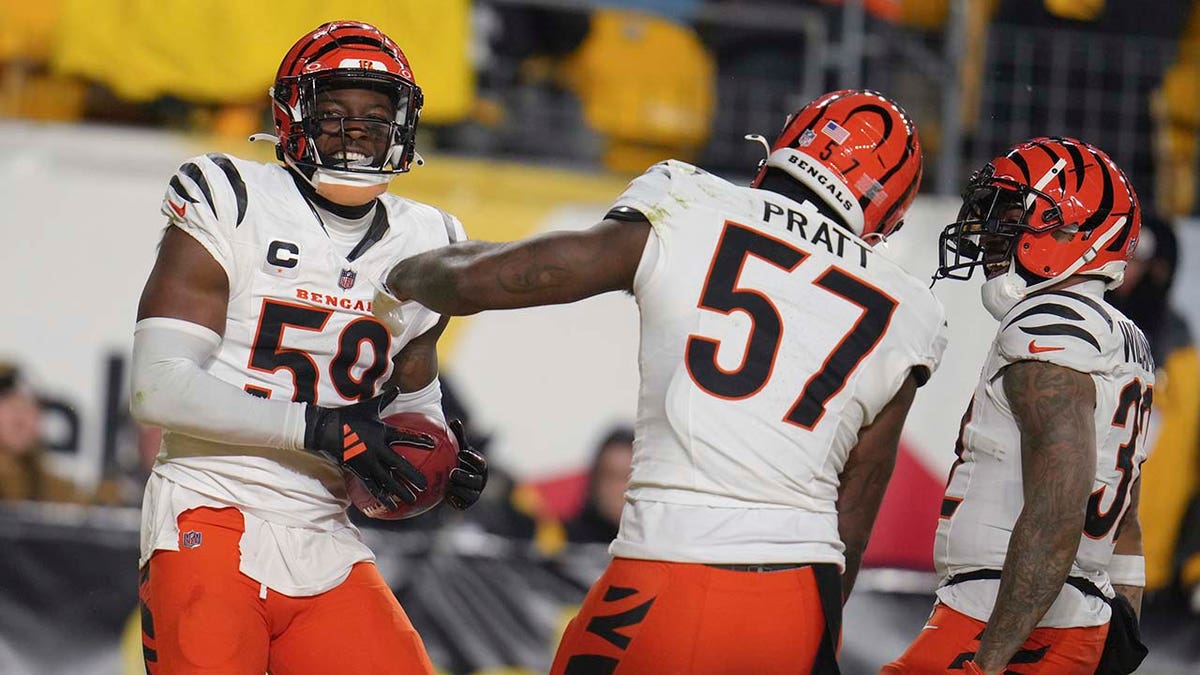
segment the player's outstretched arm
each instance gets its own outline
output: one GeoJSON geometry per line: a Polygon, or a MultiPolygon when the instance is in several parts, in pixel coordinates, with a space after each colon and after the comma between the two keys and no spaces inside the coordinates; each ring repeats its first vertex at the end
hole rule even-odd
{"type": "Polygon", "coordinates": [[[1129,504],[1118,526],[1112,560],[1110,562],[1109,571],[1114,590],[1128,600],[1139,620],[1145,581],[1145,563],[1143,555],[1142,534],[1138,512],[1138,507],[1140,496],[1140,476],[1134,482],[1130,490],[1129,504]]]}
{"type": "Polygon", "coordinates": [[[609,291],[630,290],[650,231],[646,221],[620,221],[607,219],[586,230],[552,232],[509,243],[470,241],[453,244],[403,260],[389,272],[386,282],[389,291],[400,300],[413,300],[442,314],[465,315],[491,309],[503,309],[567,303],[609,291]]]}
{"type": "Polygon", "coordinates": [[[1094,415],[1096,400],[1095,387],[1089,375],[1045,362],[1020,361],[1005,368],[1002,384],[1020,431],[1024,505],[1010,538],[996,603],[983,634],[974,662],[986,673],[1001,673],[1062,590],[1076,554],[1084,525],[1087,501],[1093,485],[1096,462],[1094,415]]]}
{"type": "Polygon", "coordinates": [[[915,378],[910,374],[894,397],[876,417],[872,424],[860,431],[857,444],[851,451],[841,473],[837,505],[839,533],[845,548],[845,568],[842,578],[842,593],[843,603],[848,599],[861,564],[861,560],[894,467],[902,427],[915,396],[917,386],[915,378]]]}

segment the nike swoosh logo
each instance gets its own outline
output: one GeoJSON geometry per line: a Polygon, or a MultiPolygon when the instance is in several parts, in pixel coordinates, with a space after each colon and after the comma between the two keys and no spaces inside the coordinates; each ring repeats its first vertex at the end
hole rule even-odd
{"type": "Polygon", "coordinates": [[[923,626],[922,630],[931,629],[936,629],[940,626],[927,624],[923,626]]]}
{"type": "Polygon", "coordinates": [[[1035,354],[1040,353],[1064,350],[1066,348],[1059,346],[1049,346],[1045,347],[1037,345],[1035,341],[1031,340],[1028,346],[1028,351],[1035,354]]]}
{"type": "Polygon", "coordinates": [[[181,218],[185,217],[186,208],[186,204],[178,206],[173,202],[168,199],[168,203],[173,211],[181,218]]]}

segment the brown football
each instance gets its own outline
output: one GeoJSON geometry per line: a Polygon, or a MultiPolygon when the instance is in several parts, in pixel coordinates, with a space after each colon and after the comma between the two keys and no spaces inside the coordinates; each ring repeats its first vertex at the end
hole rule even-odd
{"type": "Polygon", "coordinates": [[[356,508],[365,515],[374,519],[391,520],[407,519],[422,514],[438,505],[443,499],[450,471],[457,466],[458,444],[452,432],[440,421],[422,413],[403,412],[384,417],[383,422],[395,428],[411,433],[423,433],[433,437],[436,446],[430,450],[402,445],[394,445],[393,450],[403,457],[424,475],[428,484],[425,490],[417,493],[417,501],[411,505],[399,501],[396,508],[392,508],[378,501],[367,489],[361,480],[348,471],[343,470],[349,497],[356,508]]]}

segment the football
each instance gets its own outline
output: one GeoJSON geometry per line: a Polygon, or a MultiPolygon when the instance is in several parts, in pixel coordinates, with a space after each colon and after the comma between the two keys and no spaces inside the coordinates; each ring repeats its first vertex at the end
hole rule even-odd
{"type": "Polygon", "coordinates": [[[394,509],[376,500],[359,478],[347,470],[343,470],[349,498],[357,509],[370,518],[385,520],[397,520],[411,518],[426,512],[438,505],[443,499],[450,471],[457,466],[459,446],[454,435],[441,421],[421,413],[402,412],[383,418],[384,423],[407,432],[428,434],[435,440],[435,447],[429,450],[402,445],[394,445],[393,449],[421,472],[429,483],[425,490],[417,493],[417,501],[411,505],[399,501],[394,509]]]}

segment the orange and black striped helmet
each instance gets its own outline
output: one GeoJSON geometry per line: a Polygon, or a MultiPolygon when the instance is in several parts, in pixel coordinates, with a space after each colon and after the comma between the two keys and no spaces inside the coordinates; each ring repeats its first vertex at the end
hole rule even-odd
{"type": "Polygon", "coordinates": [[[372,174],[395,174],[407,171],[414,156],[415,131],[423,103],[423,94],[417,85],[407,58],[390,38],[370,24],[351,21],[338,21],[323,24],[298,40],[281,61],[271,92],[274,121],[281,159],[308,173],[317,168],[372,174]],[[319,133],[344,132],[344,123],[352,119],[361,125],[386,125],[380,131],[389,135],[387,153],[366,163],[321,156],[314,142],[319,133]],[[371,118],[318,118],[316,108],[317,94],[327,88],[359,88],[376,90],[389,95],[395,107],[395,119],[382,121],[371,118]]]}
{"type": "Polygon", "coordinates": [[[1121,282],[1125,265],[1137,246],[1141,220],[1138,198],[1124,172],[1100,148],[1070,137],[1038,137],[1018,144],[977,171],[967,183],[958,220],[945,228],[941,236],[939,268],[934,278],[968,279],[976,267],[995,272],[1015,261],[1031,292],[1069,275],[1088,273],[1108,278],[1111,287],[1121,282]]]}
{"type": "Polygon", "coordinates": [[[860,236],[876,234],[886,237],[901,227],[905,213],[917,193],[923,169],[923,161],[916,126],[908,115],[896,102],[877,92],[869,90],[842,90],[823,95],[789,117],[751,185],[759,188],[769,168],[781,170],[810,189],[844,217],[847,224],[860,236]]]}

